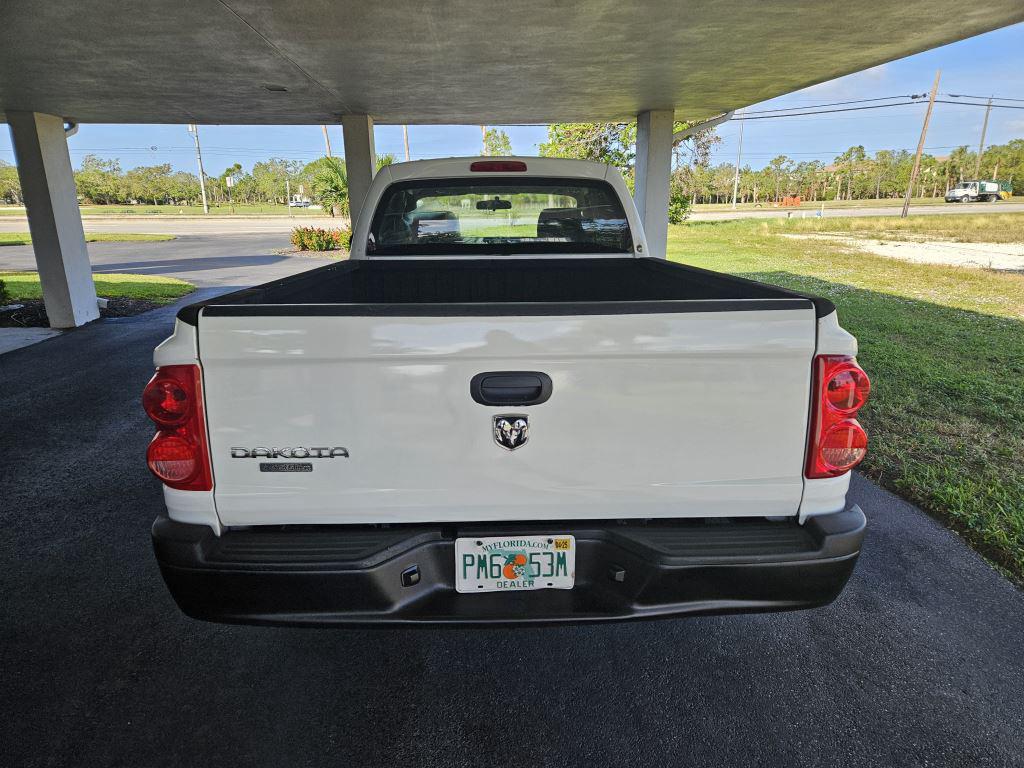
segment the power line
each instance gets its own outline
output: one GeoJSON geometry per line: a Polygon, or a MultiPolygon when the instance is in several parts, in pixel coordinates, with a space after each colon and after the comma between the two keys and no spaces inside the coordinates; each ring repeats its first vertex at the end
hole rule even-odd
{"type": "Polygon", "coordinates": [[[754,111],[744,110],[742,115],[759,114],[763,114],[775,112],[787,112],[797,110],[807,110],[835,106],[883,101],[892,101],[898,99],[915,99],[922,98],[928,94],[908,94],[906,95],[901,95],[850,100],[785,108],[779,108],[764,110],[758,110],[754,111]]]}
{"type": "Polygon", "coordinates": [[[923,103],[918,101],[912,101],[889,104],[881,104],[853,107],[846,107],[835,109],[825,109],[813,111],[795,112],[791,114],[772,114],[760,115],[749,117],[745,115],[741,117],[734,116],[730,121],[749,120],[759,120],[792,117],[802,117],[811,115],[877,109],[901,106],[917,105],[923,103]]]}
{"type": "Polygon", "coordinates": [[[1024,110],[1024,105],[1019,106],[1004,104],[990,104],[986,102],[974,102],[952,101],[940,99],[936,99],[936,103],[954,104],[964,106],[975,106],[1007,109],[1024,110]]]}
{"type": "Polygon", "coordinates": [[[1006,97],[959,94],[945,93],[939,95],[955,98],[961,98],[984,99],[991,98],[997,101],[1003,101],[1024,102],[1024,99],[1020,98],[1006,97]]]}
{"type": "MultiPolygon", "coordinates": [[[[838,156],[849,150],[824,150],[813,152],[796,152],[792,151],[780,152],[744,152],[744,157],[774,157],[778,155],[815,157],[838,156]]],[[[865,153],[876,153],[884,151],[893,152],[912,152],[914,148],[901,147],[897,148],[865,148],[865,153]]],[[[956,148],[963,145],[944,145],[942,146],[931,146],[925,147],[925,151],[932,151],[956,148]]],[[[712,156],[719,157],[731,157],[731,150],[728,154],[724,150],[718,151],[712,150],[712,156]]]]}

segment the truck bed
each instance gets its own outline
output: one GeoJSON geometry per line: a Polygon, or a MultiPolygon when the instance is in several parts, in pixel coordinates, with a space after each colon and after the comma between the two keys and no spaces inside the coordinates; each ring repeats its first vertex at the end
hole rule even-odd
{"type": "Polygon", "coordinates": [[[835,310],[828,300],[799,294],[777,287],[659,259],[626,257],[582,259],[503,259],[473,260],[444,258],[347,261],[184,307],[177,316],[183,321],[196,326],[200,310],[205,309],[204,316],[387,315],[399,316],[624,314],[805,309],[812,303],[819,318],[835,310]]]}

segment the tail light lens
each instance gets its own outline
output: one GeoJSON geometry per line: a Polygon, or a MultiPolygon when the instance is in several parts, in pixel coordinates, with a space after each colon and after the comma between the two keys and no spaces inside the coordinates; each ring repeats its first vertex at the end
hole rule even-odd
{"type": "Polygon", "coordinates": [[[186,389],[176,380],[165,374],[158,374],[149,383],[143,392],[143,406],[148,416],[159,426],[170,426],[178,424],[186,420],[192,407],[192,401],[186,389]]]}
{"type": "Polygon", "coordinates": [[[470,164],[470,172],[523,172],[527,171],[527,166],[525,162],[513,160],[487,160],[483,161],[475,161],[470,164]]]}
{"type": "Polygon", "coordinates": [[[181,490],[212,491],[212,481],[203,408],[201,371],[197,365],[176,365],[160,367],[143,392],[143,405],[148,416],[156,423],[158,430],[147,450],[147,463],[153,474],[170,487],[181,490]]]}
{"type": "Polygon", "coordinates": [[[820,355],[814,359],[811,426],[806,471],[806,477],[811,479],[833,477],[846,473],[862,461],[866,454],[868,440],[864,430],[855,418],[858,411],[867,401],[870,391],[869,378],[850,356],[820,355]]]}

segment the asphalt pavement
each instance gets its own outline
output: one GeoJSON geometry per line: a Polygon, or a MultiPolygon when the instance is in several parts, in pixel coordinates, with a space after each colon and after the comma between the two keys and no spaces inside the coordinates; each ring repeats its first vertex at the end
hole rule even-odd
{"type": "MultiPolygon", "coordinates": [[[[180,236],[173,240],[160,242],[100,242],[87,244],[92,270],[99,273],[119,272],[141,274],[165,275],[188,281],[199,287],[243,287],[274,280],[330,263],[332,259],[316,257],[291,255],[285,252],[290,247],[287,233],[272,233],[254,234],[205,234],[180,236]]],[[[32,246],[0,246],[0,270],[33,270],[37,268],[32,246]]]]}
{"type": "Polygon", "coordinates": [[[832,606],[805,612],[547,628],[368,630],[258,628],[204,624],[181,616],[164,587],[150,548],[149,525],[163,508],[159,484],[149,475],[142,456],[152,431],[138,397],[152,370],[151,351],[171,330],[174,306],[135,317],[104,320],[0,357],[0,592],[2,596],[0,762],[13,766],[520,766],[1024,766],[1024,595],[949,532],[918,510],[858,477],[851,493],[871,520],[863,554],[848,588],[832,606]]]}
{"type": "MultiPolygon", "coordinates": [[[[210,216],[167,214],[106,215],[89,215],[83,217],[83,225],[86,232],[146,233],[185,235],[247,235],[288,234],[294,226],[337,227],[348,220],[305,214],[290,217],[282,215],[208,215],[210,216]]],[[[694,212],[689,219],[693,221],[709,221],[750,218],[754,219],[817,216],[818,207],[809,202],[798,208],[773,207],[769,204],[762,208],[731,210],[727,207],[709,212],[694,212]]],[[[1004,202],[995,203],[943,204],[913,205],[910,210],[911,215],[963,214],[1024,212],[1024,202],[1004,202]]],[[[824,217],[900,216],[901,206],[885,205],[868,207],[825,208],[824,217]]],[[[1,216],[0,221],[0,232],[28,232],[27,219],[21,216],[1,216]]]]}

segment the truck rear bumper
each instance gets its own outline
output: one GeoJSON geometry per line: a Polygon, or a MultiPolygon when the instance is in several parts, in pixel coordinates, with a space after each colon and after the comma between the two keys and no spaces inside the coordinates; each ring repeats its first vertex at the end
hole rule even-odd
{"type": "Polygon", "coordinates": [[[632,522],[588,521],[493,524],[362,526],[293,526],[227,530],[218,538],[207,526],[187,525],[160,516],[153,525],[153,543],[163,576],[180,609],[193,618],[221,622],[282,625],[379,624],[461,624],[583,622],[677,615],[789,610],[826,605],[839,594],[855,566],[867,522],[859,507],[853,506],[845,511],[813,518],[805,524],[749,519],[632,522]],[[455,537],[511,534],[573,534],[577,541],[576,578],[574,589],[462,594],[455,591],[455,537]]]}

